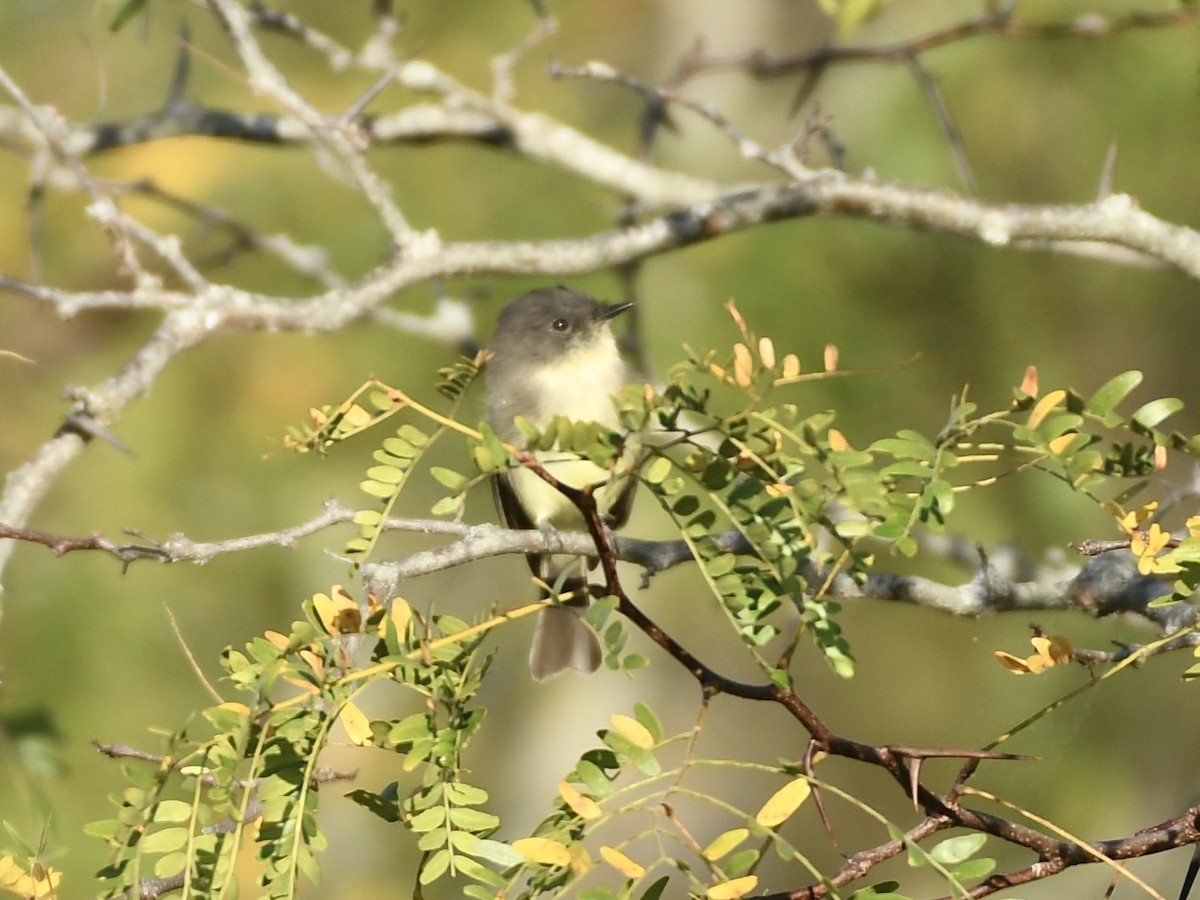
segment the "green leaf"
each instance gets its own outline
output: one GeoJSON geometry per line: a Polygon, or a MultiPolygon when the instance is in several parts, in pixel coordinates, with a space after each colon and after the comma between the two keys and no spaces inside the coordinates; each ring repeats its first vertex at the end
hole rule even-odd
{"type": "Polygon", "coordinates": [[[462,494],[458,494],[440,498],[431,508],[431,514],[437,516],[446,517],[457,516],[464,506],[465,499],[462,494]]]}
{"type": "Polygon", "coordinates": [[[442,806],[435,806],[427,809],[410,819],[407,824],[412,831],[419,833],[424,833],[440,827],[445,823],[446,811],[442,806]]]}
{"type": "Polygon", "coordinates": [[[1134,422],[1146,428],[1152,428],[1170,416],[1182,409],[1184,405],[1181,399],[1170,397],[1153,400],[1139,408],[1131,417],[1134,422]]]}
{"type": "Polygon", "coordinates": [[[448,849],[442,848],[427,859],[420,872],[419,883],[423,885],[428,885],[442,876],[449,869],[450,855],[448,849]]]}
{"type": "Polygon", "coordinates": [[[405,423],[397,429],[398,436],[415,447],[420,448],[424,447],[429,441],[429,437],[423,432],[411,424],[405,423]]]}
{"type": "Polygon", "coordinates": [[[478,805],[487,802],[489,795],[485,790],[462,782],[446,784],[446,793],[449,800],[452,804],[460,806],[469,806],[478,805]]]}
{"type": "Polygon", "coordinates": [[[941,841],[930,850],[929,854],[931,858],[945,866],[953,866],[963,862],[975,855],[986,843],[987,836],[979,833],[974,833],[954,837],[941,841]]]}
{"type": "Polygon", "coordinates": [[[733,571],[736,564],[736,557],[731,553],[726,553],[713,558],[705,562],[705,567],[710,577],[715,580],[733,571]]]}
{"type": "Polygon", "coordinates": [[[409,460],[414,459],[418,454],[418,449],[411,443],[399,437],[389,437],[383,441],[382,449],[395,458],[409,460]]]}
{"type": "Polygon", "coordinates": [[[414,713],[393,724],[388,732],[387,739],[388,744],[395,746],[409,743],[418,739],[427,737],[431,734],[429,721],[425,713],[414,713]]]}
{"type": "Polygon", "coordinates": [[[1091,414],[1106,419],[1119,403],[1141,383],[1143,379],[1142,372],[1135,370],[1129,370],[1112,378],[1097,390],[1087,402],[1086,411],[1091,414]]]}
{"type": "Polygon", "coordinates": [[[169,878],[178,874],[186,869],[190,862],[187,853],[181,852],[172,852],[158,858],[154,864],[154,874],[160,878],[169,878]]]}
{"type": "Polygon", "coordinates": [[[892,881],[880,883],[856,892],[851,896],[851,900],[911,900],[911,895],[896,893],[895,889],[899,887],[899,883],[892,881]]]}
{"type": "Polygon", "coordinates": [[[880,452],[887,453],[898,459],[916,459],[921,460],[930,458],[936,453],[936,449],[929,440],[919,433],[909,430],[899,431],[897,437],[879,439],[868,448],[872,452],[880,452]]]}
{"type": "Polygon", "coordinates": [[[479,470],[484,473],[489,473],[494,472],[500,468],[501,461],[504,457],[497,458],[489,447],[481,443],[476,443],[471,448],[472,455],[476,465],[479,470]]]}
{"type": "Polygon", "coordinates": [[[473,859],[460,856],[456,858],[456,867],[459,872],[484,884],[490,885],[494,888],[503,888],[507,882],[502,876],[473,859]]]}
{"type": "Polygon", "coordinates": [[[1180,563],[1189,562],[1200,562],[1200,537],[1190,537],[1182,540],[1177,548],[1171,551],[1171,558],[1180,563]]]}
{"type": "Polygon", "coordinates": [[[727,857],[722,869],[728,876],[739,876],[746,873],[759,862],[760,854],[757,849],[746,849],[727,857]]]}
{"type": "Polygon", "coordinates": [[[499,828],[500,820],[497,816],[469,807],[456,807],[449,810],[449,817],[452,824],[458,827],[472,831],[487,831],[499,828]]]}
{"type": "Polygon", "coordinates": [[[121,831],[121,825],[114,819],[107,819],[105,820],[99,820],[85,824],[82,830],[87,835],[100,838],[106,840],[113,838],[121,831]]]}
{"type": "Polygon", "coordinates": [[[619,755],[629,760],[644,774],[652,777],[658,775],[661,771],[661,764],[650,751],[634,744],[622,735],[612,730],[607,730],[602,733],[602,740],[619,755]]]}
{"type": "Polygon", "coordinates": [[[169,799],[160,801],[153,810],[153,822],[181,822],[190,820],[192,808],[190,803],[180,800],[169,799]]]}
{"type": "Polygon", "coordinates": [[[506,843],[490,839],[479,838],[468,852],[477,857],[488,860],[506,868],[522,864],[526,859],[506,843]]]}
{"type": "Polygon", "coordinates": [[[147,7],[149,0],[127,0],[116,13],[110,25],[110,29],[113,33],[119,30],[136,15],[147,7]]]}
{"type": "Polygon", "coordinates": [[[589,793],[598,798],[605,798],[613,793],[614,788],[610,779],[599,766],[588,760],[582,760],[576,766],[575,773],[579,778],[580,782],[587,788],[589,793]]]}
{"type": "Polygon", "coordinates": [[[140,846],[144,853],[163,853],[178,850],[186,845],[190,833],[188,828],[182,827],[171,827],[152,832],[142,839],[140,846]]]}
{"type": "Polygon", "coordinates": [[[961,882],[971,882],[987,877],[997,867],[994,859],[983,857],[968,861],[954,868],[951,874],[961,882]]]}
{"type": "Polygon", "coordinates": [[[366,474],[368,479],[386,484],[394,485],[400,483],[405,478],[405,472],[403,469],[389,465],[379,465],[368,468],[366,474]]]}
{"type": "Polygon", "coordinates": [[[297,852],[295,857],[297,869],[311,882],[316,885],[320,880],[320,867],[316,855],[307,847],[302,845],[297,848],[297,852]]]}
{"type": "Polygon", "coordinates": [[[626,654],[621,660],[620,668],[625,671],[634,671],[644,668],[649,665],[649,659],[642,654],[636,653],[626,654]]]}
{"type": "Polygon", "coordinates": [[[921,478],[928,477],[932,471],[927,461],[920,459],[904,459],[888,465],[880,470],[880,475],[885,478],[894,479],[906,477],[921,478]]]}
{"type": "Polygon", "coordinates": [[[634,709],[634,718],[647,729],[656,744],[661,743],[664,736],[661,724],[657,717],[651,709],[641,702],[635,704],[634,709]]]}
{"type": "Polygon", "coordinates": [[[1076,414],[1068,412],[1049,414],[1039,427],[1039,431],[1045,439],[1050,439],[1071,431],[1077,430],[1083,422],[1083,418],[1076,414]]]}
{"type": "Polygon", "coordinates": [[[643,472],[643,477],[646,482],[653,485],[657,485],[664,481],[671,472],[673,467],[672,461],[666,457],[658,457],[645,468],[643,472]]]}
{"type": "Polygon", "coordinates": [[[451,490],[455,491],[459,491],[468,483],[469,479],[464,475],[458,472],[448,468],[439,466],[432,466],[429,473],[441,484],[451,490]]]}
{"type": "Polygon", "coordinates": [[[368,495],[384,499],[390,498],[396,492],[396,484],[392,483],[386,483],[370,480],[365,480],[358,485],[362,491],[368,495]]]}
{"type": "Polygon", "coordinates": [[[383,519],[382,514],[376,510],[361,510],[356,512],[352,520],[354,524],[371,528],[377,528],[383,519]]]}

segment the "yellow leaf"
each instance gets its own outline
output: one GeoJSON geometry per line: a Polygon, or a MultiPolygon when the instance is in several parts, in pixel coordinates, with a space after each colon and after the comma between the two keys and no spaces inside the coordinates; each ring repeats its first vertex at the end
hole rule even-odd
{"type": "Polygon", "coordinates": [[[1037,657],[1045,661],[1046,666],[1060,665],[1071,661],[1073,650],[1069,640],[1061,636],[1054,636],[1048,637],[1039,635],[1032,638],[1031,642],[1035,649],[1037,657]]]}
{"type": "Polygon", "coordinates": [[[1053,665],[1044,657],[1035,654],[1026,658],[1025,662],[1028,668],[1030,674],[1039,674],[1053,665]]]}
{"type": "Polygon", "coordinates": [[[396,634],[402,639],[409,623],[412,617],[412,608],[401,596],[396,596],[391,599],[390,617],[396,629],[396,634]]]}
{"type": "Polygon", "coordinates": [[[1031,643],[1039,656],[1050,659],[1049,647],[1051,643],[1050,639],[1040,635],[1031,638],[1031,643]]]}
{"type": "Polygon", "coordinates": [[[776,362],[776,356],[773,341],[768,337],[762,337],[759,341],[759,356],[765,369],[774,369],[776,362]]]}
{"type": "Polygon", "coordinates": [[[1051,411],[1067,398],[1066,391],[1059,389],[1050,392],[1039,400],[1031,412],[1027,423],[1029,428],[1037,428],[1051,411]]]}
{"type": "Polygon", "coordinates": [[[1032,670],[1026,661],[1005,651],[995,651],[994,654],[999,663],[1010,671],[1018,675],[1029,674],[1032,670]]]}
{"type": "Polygon", "coordinates": [[[52,900],[57,896],[57,890],[62,878],[62,873],[56,870],[45,868],[39,864],[37,868],[38,884],[37,897],[52,900]]]}
{"type": "Polygon", "coordinates": [[[758,883],[758,877],[754,875],[747,875],[727,881],[709,888],[706,894],[707,900],[737,900],[756,888],[758,883]]]}
{"type": "Polygon", "coordinates": [[[351,742],[358,746],[370,746],[374,743],[369,719],[356,704],[348,701],[341,708],[339,718],[351,742]]]}
{"type": "Polygon", "coordinates": [[[602,813],[600,806],[591,798],[581,793],[575,786],[564,780],[559,782],[558,788],[559,794],[570,809],[583,819],[587,820],[600,817],[602,813]]]}
{"type": "Polygon", "coordinates": [[[801,364],[796,354],[789,354],[784,357],[782,368],[782,376],[785,378],[793,378],[798,377],[801,371],[801,364]]]}
{"type": "Polygon", "coordinates": [[[1119,523],[1120,529],[1133,536],[1152,518],[1158,505],[1156,500],[1138,509],[1132,510],[1122,517],[1119,523]]]}
{"type": "Polygon", "coordinates": [[[326,632],[333,635],[358,633],[361,629],[362,615],[357,604],[341,585],[334,585],[329,595],[322,593],[314,594],[311,599],[314,609],[326,632]]]}
{"type": "Polygon", "coordinates": [[[1031,397],[1037,397],[1039,389],[1038,372],[1036,366],[1030,364],[1027,368],[1022,382],[1019,389],[1023,393],[1031,397]]]}
{"type": "Polygon", "coordinates": [[[726,309],[743,337],[748,337],[748,332],[745,320],[738,309],[734,300],[731,298],[726,304],[726,309]]]}
{"type": "Polygon", "coordinates": [[[824,368],[825,372],[833,372],[838,369],[839,357],[839,350],[837,346],[833,344],[827,344],[824,350],[824,368]]]}
{"type": "Polygon", "coordinates": [[[1168,462],[1168,451],[1166,446],[1158,445],[1154,451],[1154,466],[1155,470],[1160,471],[1166,467],[1168,462]]]}
{"type": "Polygon", "coordinates": [[[1003,651],[996,651],[995,656],[1004,667],[1018,675],[1029,674],[1039,674],[1047,669],[1057,665],[1063,665],[1072,661],[1073,649],[1068,639],[1061,636],[1052,636],[1048,637],[1039,634],[1030,639],[1035,651],[1031,656],[1022,659],[1003,651]]]}
{"type": "Polygon", "coordinates": [[[745,344],[738,342],[734,347],[734,378],[737,385],[742,388],[748,387],[752,381],[753,362],[749,350],[745,344]]]}
{"type": "Polygon", "coordinates": [[[300,658],[309,664],[318,679],[323,679],[324,675],[324,661],[312,651],[306,649],[299,652],[300,658]]]}
{"type": "Polygon", "coordinates": [[[249,717],[251,711],[247,705],[233,701],[229,701],[219,704],[216,708],[232,712],[236,714],[249,717]]]}
{"type": "Polygon", "coordinates": [[[592,870],[594,864],[592,859],[586,848],[582,843],[577,842],[570,845],[569,849],[571,858],[570,865],[571,870],[577,875],[581,876],[592,870]]]}
{"type": "Polygon", "coordinates": [[[599,849],[599,854],[605,861],[628,879],[639,879],[645,874],[645,868],[620,851],[603,844],[599,849]]]}
{"type": "Polygon", "coordinates": [[[311,600],[314,611],[327,633],[335,634],[332,624],[336,617],[337,611],[336,606],[328,595],[319,592],[312,595],[311,600]]]}
{"type": "Polygon", "coordinates": [[[650,732],[637,720],[628,716],[615,714],[610,717],[610,723],[614,731],[624,737],[636,746],[643,749],[651,749],[654,745],[654,739],[650,732]]]}
{"type": "Polygon", "coordinates": [[[1049,442],[1049,448],[1053,454],[1058,455],[1065,451],[1078,436],[1077,432],[1067,432],[1054,439],[1049,442]]]}
{"type": "Polygon", "coordinates": [[[264,633],[264,637],[274,646],[278,649],[285,650],[289,647],[289,638],[277,631],[269,630],[264,633]]]}
{"type": "Polygon", "coordinates": [[[831,449],[835,451],[843,451],[852,449],[850,444],[842,433],[836,429],[831,428],[828,432],[829,441],[831,449]]]}
{"type": "Polygon", "coordinates": [[[1160,525],[1156,523],[1150,526],[1147,535],[1147,544],[1152,553],[1157,553],[1164,549],[1171,539],[1170,534],[1162,529],[1160,525]]]}
{"type": "Polygon", "coordinates": [[[320,688],[309,680],[287,676],[283,676],[283,680],[307,693],[314,694],[319,692],[320,688]]]}
{"type": "Polygon", "coordinates": [[[749,837],[751,831],[747,828],[737,828],[722,833],[712,840],[702,851],[702,856],[709,861],[714,861],[718,860],[733,850],[749,837]]]}
{"type": "Polygon", "coordinates": [[[370,592],[367,596],[367,603],[366,618],[375,622],[375,630],[373,634],[380,637],[386,634],[387,626],[387,617],[381,614],[384,608],[376,595],[370,592]]]}
{"type": "Polygon", "coordinates": [[[798,777],[775,792],[760,809],[755,818],[757,823],[768,828],[774,828],[786,821],[806,800],[811,792],[811,786],[805,778],[798,777]]]}
{"type": "Polygon", "coordinates": [[[369,424],[373,417],[368,411],[358,404],[352,404],[344,413],[343,420],[350,428],[359,428],[369,424]]]}
{"type": "Polygon", "coordinates": [[[528,860],[537,864],[549,866],[568,866],[571,861],[570,849],[562,843],[543,837],[528,837],[512,841],[512,848],[528,860]]]}

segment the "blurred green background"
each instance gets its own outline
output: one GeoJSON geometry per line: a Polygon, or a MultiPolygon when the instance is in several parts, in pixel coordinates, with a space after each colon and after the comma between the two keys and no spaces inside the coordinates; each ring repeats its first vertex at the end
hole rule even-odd
{"type": "MultiPolygon", "coordinates": [[[[1140,399],[1173,394],[1188,403],[1172,427],[1199,431],[1200,388],[1194,376],[1200,286],[1175,272],[981,244],[849,219],[808,219],[760,228],[644,263],[639,276],[644,344],[661,372],[681,357],[681,345],[729,347],[736,335],[722,305],[733,297],[754,329],[816,369],[825,343],[838,344],[845,369],[917,361],[895,373],[813,384],[794,391],[800,405],[839,411],[838,426],[857,447],[905,426],[933,433],[964,384],[982,405],[1003,406],[1028,364],[1038,365],[1043,385],[1093,390],[1122,369],[1144,370],[1140,399]]],[[[67,873],[66,897],[87,896],[105,847],[80,835],[81,824],[111,814],[107,796],[123,786],[117,764],[95,755],[91,739],[159,749],[153,728],[175,729],[207,701],[170,622],[212,680],[220,650],[297,618],[299,600],[348,576],[332,555],[346,535],[329,534],[283,549],[223,557],[205,567],[119,566],[108,558],[19,546],[5,575],[0,711],[50,715],[57,733],[50,746],[6,737],[0,745],[0,815],[33,841],[44,832],[47,860],[67,873]]],[[[333,334],[233,334],[180,357],[113,428],[135,455],[95,442],[57,485],[30,525],[66,535],[139,533],[210,540],[285,527],[312,517],[329,496],[353,505],[370,446],[346,446],[328,460],[282,455],[279,439],[312,405],[340,400],[372,374],[424,396],[455,349],[360,322],[333,334]]],[[[1119,145],[1115,186],[1164,219],[1195,226],[1200,202],[1200,44],[1194,27],[1130,32],[1098,41],[979,37],[926,55],[959,127],[982,197],[1065,204],[1093,199],[1110,144],[1119,145]]],[[[1022,616],[960,622],[930,611],[865,601],[847,604],[841,620],[859,661],[858,678],[842,683],[806,647],[799,665],[801,692],[836,730],[860,740],[974,748],[1088,677],[1076,668],[1018,681],[994,664],[993,649],[1025,653],[1030,621],[1022,616]]],[[[1088,839],[1121,836],[1175,814],[1196,799],[1197,698],[1177,681],[1187,660],[1164,657],[1091,693],[1010,745],[1045,761],[988,767],[976,782],[1088,839]]],[[[0,63],[31,97],[78,123],[152,113],[166,96],[182,21],[196,49],[188,96],[211,106],[263,110],[202,5],[152,0],[145,15],[113,35],[114,2],[51,0],[0,5],[0,63]]],[[[834,31],[811,3],[792,0],[597,2],[550,2],[561,29],[519,65],[517,106],[547,111],[626,152],[637,153],[638,98],[615,86],[547,79],[544,63],[603,60],[640,79],[663,83],[697,38],[714,54],[761,49],[781,55],[818,47],[834,31]]],[[[673,731],[690,727],[700,697],[690,679],[649,648],[653,666],[635,681],[609,672],[533,686],[524,667],[530,628],[519,623],[496,634],[497,670],[484,692],[490,722],[471,750],[476,777],[516,833],[541,817],[560,778],[612,714],[646,701],[673,731]]],[[[180,138],[89,159],[96,176],[140,180],[222,209],[259,230],[327,248],[337,272],[352,280],[387,258],[387,236],[356,193],[305,151],[180,138]]],[[[946,140],[911,72],[901,64],[834,67],[798,116],[791,110],[798,82],[713,74],[694,79],[685,93],[716,104],[745,131],[769,146],[791,140],[816,103],[847,148],[847,168],[897,180],[960,188],[946,140]]],[[[369,155],[411,221],[451,239],[567,237],[611,227],[622,198],[483,146],[378,147],[369,155]]],[[[126,362],[158,320],[154,313],[89,313],[68,321],[26,297],[0,296],[0,346],[33,359],[33,366],[0,359],[0,471],[16,469],[63,420],[63,386],[95,384],[126,362]]],[[[0,273],[32,280],[36,261],[47,284],[81,290],[120,285],[113,256],[78,195],[48,191],[35,218],[28,207],[29,161],[0,151],[0,273]]],[[[1115,535],[1110,517],[1044,478],[1028,475],[966,497],[952,528],[990,546],[1011,541],[1035,558],[1070,541],[1115,535]]],[[[534,22],[528,4],[514,0],[405,3],[401,45],[477,88],[490,91],[489,58],[512,47],[534,22]]],[[[408,894],[415,852],[410,837],[327,790],[322,812],[332,842],[318,896],[349,899],[408,894]]],[[[690,572],[664,574],[639,599],[670,631],[734,674],[751,674],[690,572]]],[[[402,585],[413,604],[468,615],[531,596],[522,561],[507,557],[402,585]]],[[[772,760],[801,753],[804,735],[778,711],[719,699],[708,718],[701,753],[772,760]]],[[[710,125],[681,110],[655,150],[659,164],[730,181],[775,177],[743,161],[710,125]]],[[[301,92],[328,111],[345,110],[372,84],[370,76],[333,72],[314,52],[269,35],[262,42],[301,92]]],[[[898,41],[977,14],[977,4],[916,0],[892,5],[849,40],[875,44],[898,41]]],[[[394,298],[397,310],[429,312],[439,292],[474,299],[482,342],[501,303],[539,281],[479,278],[423,287],[394,298]]],[[[294,0],[286,10],[355,48],[370,34],[369,4],[294,0]]],[[[207,272],[212,278],[275,294],[303,296],[319,290],[272,262],[250,254],[207,272]]],[[[1047,614],[1038,623],[1093,648],[1151,636],[1138,625],[1047,614]]],[[[909,822],[906,801],[876,773],[836,762],[825,774],[909,822]]],[[[1096,9],[1114,15],[1172,4],[1043,0],[1020,5],[1022,20],[1063,21],[1096,9]]],[[[328,761],[374,789],[400,776],[396,758],[345,747],[328,761]]],[[[130,208],[199,251],[220,246],[216,236],[161,206],[131,198],[130,208]]],[[[1024,898],[1100,895],[1110,874],[1095,866],[1018,892],[1024,898]]],[[[828,868],[838,862],[811,810],[787,825],[794,842],[828,868]]],[[[1179,853],[1134,865],[1158,889],[1172,894],[1187,861],[1179,853]]],[[[844,851],[883,840],[850,811],[833,807],[844,851]]],[[[707,786],[751,809],[774,788],[751,781],[707,786]]],[[[569,282],[612,299],[621,289],[611,272],[569,282]]],[[[651,508],[640,508],[629,530],[642,536],[667,534],[651,508]]],[[[375,697],[374,715],[402,716],[413,697],[375,697]]],[[[435,493],[432,481],[407,498],[407,514],[422,515],[435,493]]],[[[956,582],[972,573],[917,560],[918,570],[956,582]]],[[[764,881],[779,888],[807,881],[802,874],[765,870],[764,881]]],[[[382,113],[409,100],[392,89],[370,107],[382,113]]],[[[490,501],[481,493],[467,515],[491,521],[490,501]]],[[[1166,488],[1192,477],[1186,462],[1167,471],[1166,488]]],[[[386,549],[399,554],[428,542],[397,537],[386,549]]],[[[992,845],[1004,868],[1029,861],[992,845]]],[[[701,843],[729,823],[699,821],[701,843]]]]}

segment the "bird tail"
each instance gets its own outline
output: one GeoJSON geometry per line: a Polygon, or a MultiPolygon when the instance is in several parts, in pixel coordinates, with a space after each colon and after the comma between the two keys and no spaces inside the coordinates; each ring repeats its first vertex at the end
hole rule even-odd
{"type": "Polygon", "coordinates": [[[579,606],[575,604],[548,607],[539,613],[532,642],[529,664],[532,677],[540,683],[571,667],[587,674],[597,671],[602,660],[602,652],[598,639],[581,617],[586,609],[586,602],[579,606]]]}

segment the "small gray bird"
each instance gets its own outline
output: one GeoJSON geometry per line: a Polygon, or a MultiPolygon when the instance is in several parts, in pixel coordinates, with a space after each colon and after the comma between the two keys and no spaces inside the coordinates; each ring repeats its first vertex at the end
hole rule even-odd
{"type": "MultiPolygon", "coordinates": [[[[486,367],[489,424],[503,441],[524,447],[524,435],[513,419],[519,415],[543,430],[555,416],[619,427],[612,397],[626,385],[641,382],[636,372],[623,361],[608,322],[634,304],[606,305],[585,294],[563,287],[533,290],[512,300],[501,312],[491,344],[492,357],[486,367]]],[[[540,612],[530,655],[530,670],[539,682],[569,668],[591,673],[599,667],[602,656],[599,642],[579,616],[586,606],[587,559],[532,553],[527,558],[533,573],[551,586],[570,568],[562,589],[580,591],[580,599],[569,608],[553,606],[540,612]]],[[[519,529],[583,530],[586,526],[581,513],[570,500],[528,468],[515,467],[493,478],[493,495],[504,526],[519,529]]],[[[572,453],[538,452],[538,461],[560,482],[576,488],[599,483],[593,494],[607,527],[621,528],[629,516],[636,479],[625,473],[610,471],[572,453]]]]}

